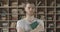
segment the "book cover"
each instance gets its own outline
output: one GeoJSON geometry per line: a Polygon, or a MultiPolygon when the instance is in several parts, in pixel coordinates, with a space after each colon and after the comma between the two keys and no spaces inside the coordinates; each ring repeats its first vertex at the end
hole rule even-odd
{"type": "Polygon", "coordinates": [[[38,25],[39,23],[36,21],[31,24],[30,25],[32,29],[35,29],[38,25]]]}

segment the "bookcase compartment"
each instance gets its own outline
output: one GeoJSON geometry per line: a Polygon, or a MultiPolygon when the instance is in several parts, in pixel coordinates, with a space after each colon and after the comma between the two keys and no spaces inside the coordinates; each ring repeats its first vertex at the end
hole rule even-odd
{"type": "Polygon", "coordinates": [[[9,29],[7,28],[2,28],[2,32],[9,32],[9,29]]]}
{"type": "Polygon", "coordinates": [[[17,32],[15,28],[11,28],[10,27],[9,32],[17,32]]]}
{"type": "Polygon", "coordinates": [[[18,4],[17,0],[9,0],[9,6],[18,6],[18,4]]]}
{"type": "Polygon", "coordinates": [[[3,27],[1,28],[6,27],[10,27],[8,25],[8,21],[0,21],[0,27],[3,27]]]}
{"type": "Polygon", "coordinates": [[[48,22],[47,25],[48,28],[54,28],[54,21],[50,21],[52,22],[48,22]]]}
{"type": "Polygon", "coordinates": [[[17,8],[10,8],[9,11],[10,9],[9,14],[9,19],[12,20],[18,20],[18,12],[17,8]]]}
{"type": "Polygon", "coordinates": [[[2,32],[2,29],[0,27],[0,32],[2,32]]]}
{"type": "Polygon", "coordinates": [[[47,14],[50,15],[51,14],[52,16],[55,12],[54,13],[54,8],[47,8],[47,14]]]}
{"type": "Polygon", "coordinates": [[[60,0],[56,0],[56,4],[57,2],[56,6],[59,7],[60,7],[60,0]]]}
{"type": "Polygon", "coordinates": [[[9,0],[0,0],[0,6],[7,7],[9,6],[8,1],[9,0]]]}
{"type": "Polygon", "coordinates": [[[59,28],[60,28],[60,21],[57,21],[56,23],[56,27],[59,28]]]}
{"type": "Polygon", "coordinates": [[[9,27],[12,28],[16,28],[16,22],[18,21],[9,21],[9,27]]]}
{"type": "Polygon", "coordinates": [[[55,6],[55,0],[47,0],[47,6],[55,6]]]}
{"type": "Polygon", "coordinates": [[[47,29],[47,32],[54,32],[54,29],[50,28],[52,29],[47,29]]]}
{"type": "Polygon", "coordinates": [[[37,4],[35,5],[40,6],[45,6],[45,0],[39,0],[35,2],[37,2],[37,4]]]}
{"type": "Polygon", "coordinates": [[[37,14],[42,15],[44,15],[45,11],[45,8],[42,8],[38,7],[37,10],[37,14]]]}
{"type": "Polygon", "coordinates": [[[57,28],[56,32],[60,32],[60,28],[57,28]]]}

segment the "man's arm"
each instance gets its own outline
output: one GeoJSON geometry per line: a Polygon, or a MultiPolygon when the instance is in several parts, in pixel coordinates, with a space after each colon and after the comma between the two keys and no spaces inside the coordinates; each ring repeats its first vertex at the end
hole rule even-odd
{"type": "Polygon", "coordinates": [[[44,22],[42,20],[39,25],[33,30],[30,32],[44,32],[44,22]]]}

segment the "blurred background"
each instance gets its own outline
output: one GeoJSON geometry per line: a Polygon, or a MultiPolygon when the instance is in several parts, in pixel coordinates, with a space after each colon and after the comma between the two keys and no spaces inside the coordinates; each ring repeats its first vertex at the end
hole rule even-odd
{"type": "Polygon", "coordinates": [[[36,12],[35,16],[36,18],[44,20],[44,22],[45,32],[60,32],[60,0],[0,0],[0,32],[16,32],[17,30],[16,29],[16,25],[17,21],[25,17],[24,7],[24,3],[27,2],[33,2],[36,6],[36,10],[35,14],[36,12]]]}

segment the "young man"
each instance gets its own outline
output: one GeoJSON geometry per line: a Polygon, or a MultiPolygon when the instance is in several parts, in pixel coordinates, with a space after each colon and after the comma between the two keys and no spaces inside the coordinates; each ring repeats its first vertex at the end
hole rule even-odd
{"type": "Polygon", "coordinates": [[[26,12],[26,17],[24,19],[21,19],[21,20],[17,21],[17,27],[16,27],[17,28],[17,32],[43,32],[44,31],[44,23],[43,20],[41,20],[34,17],[34,15],[35,13],[34,13],[36,10],[35,10],[35,5],[33,3],[27,3],[25,4],[25,12],[26,12]],[[35,24],[34,25],[31,25],[32,23],[36,22],[36,27],[35,28],[33,26],[34,26],[35,24]],[[33,27],[33,29],[32,28],[33,27]],[[31,26],[32,26],[32,27],[31,26]]]}

